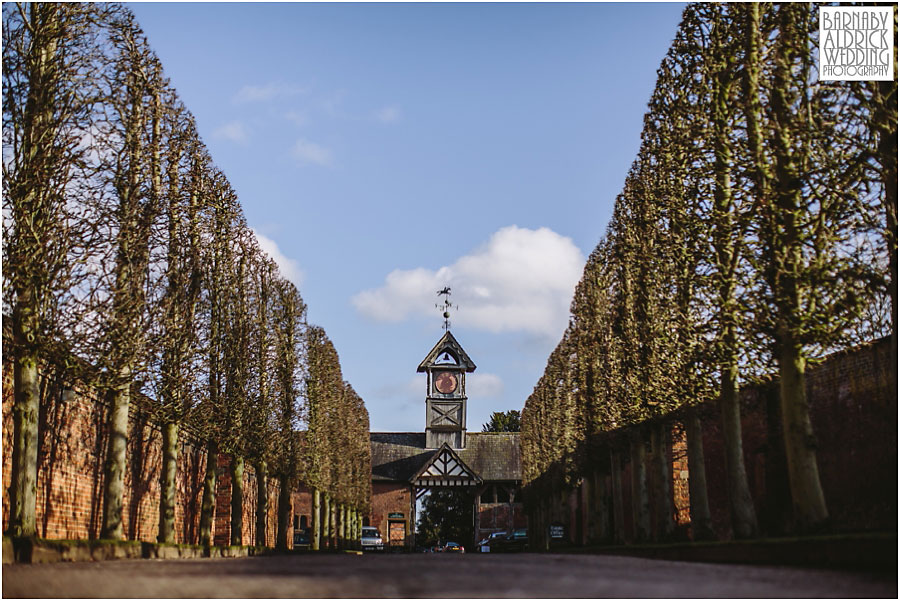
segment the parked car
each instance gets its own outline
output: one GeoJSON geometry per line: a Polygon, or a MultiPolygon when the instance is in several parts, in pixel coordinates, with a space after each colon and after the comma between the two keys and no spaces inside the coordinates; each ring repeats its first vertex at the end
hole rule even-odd
{"type": "Polygon", "coordinates": [[[384,544],[380,533],[376,527],[363,526],[362,530],[361,543],[363,551],[384,551],[384,544]]]}
{"type": "Polygon", "coordinates": [[[465,553],[464,547],[458,543],[454,542],[447,542],[443,548],[443,552],[448,553],[465,553]]]}
{"type": "Polygon", "coordinates": [[[310,532],[308,528],[302,528],[294,531],[293,542],[293,547],[295,550],[306,549],[310,549],[310,532]]]}
{"type": "Polygon", "coordinates": [[[481,552],[490,552],[491,548],[490,549],[491,542],[499,538],[504,537],[508,534],[505,532],[494,532],[487,537],[478,542],[476,546],[476,551],[481,552]]]}
{"type": "Polygon", "coordinates": [[[490,546],[491,552],[515,552],[527,550],[528,544],[527,529],[521,528],[514,531],[504,537],[499,537],[490,542],[490,546]]]}

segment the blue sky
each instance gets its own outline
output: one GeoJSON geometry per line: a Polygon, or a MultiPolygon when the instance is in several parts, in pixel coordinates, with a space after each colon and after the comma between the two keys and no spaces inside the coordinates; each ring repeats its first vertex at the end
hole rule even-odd
{"type": "Polygon", "coordinates": [[[676,30],[684,4],[568,4],[132,3],[132,8],[185,104],[196,117],[201,137],[237,192],[251,227],[307,301],[310,321],[325,328],[340,354],[344,376],[365,399],[374,431],[423,431],[425,382],[415,368],[443,333],[436,291],[448,284],[453,291],[452,331],[479,368],[469,376],[468,429],[477,432],[492,412],[522,408],[565,328],[571,296],[586,258],[602,236],[628,169],[637,152],[643,116],[660,64],[676,30]]]}

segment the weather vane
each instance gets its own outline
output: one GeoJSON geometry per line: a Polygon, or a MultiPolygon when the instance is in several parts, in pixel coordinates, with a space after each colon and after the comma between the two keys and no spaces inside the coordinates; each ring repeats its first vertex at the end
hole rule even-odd
{"type": "Polygon", "coordinates": [[[450,308],[456,308],[456,306],[450,303],[449,298],[451,291],[450,287],[448,285],[436,293],[445,297],[443,303],[437,304],[434,306],[442,311],[442,316],[444,319],[443,329],[448,332],[450,328],[450,308]]]}

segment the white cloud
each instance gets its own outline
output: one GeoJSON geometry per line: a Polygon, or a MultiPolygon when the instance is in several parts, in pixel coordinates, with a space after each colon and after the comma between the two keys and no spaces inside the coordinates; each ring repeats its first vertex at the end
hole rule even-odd
{"type": "Polygon", "coordinates": [[[486,244],[448,266],[433,270],[422,268],[392,271],[387,277],[383,286],[358,293],[351,299],[358,311],[375,320],[396,322],[423,315],[435,317],[436,291],[448,285],[452,288],[452,301],[461,308],[451,313],[452,324],[493,332],[522,331],[555,340],[562,335],[568,322],[569,308],[574,288],[582,275],[585,259],[570,238],[562,236],[547,228],[532,230],[511,225],[494,233],[486,244]]]}
{"type": "Polygon", "coordinates": [[[313,142],[303,139],[298,139],[291,151],[291,155],[301,163],[311,163],[326,166],[330,166],[333,161],[333,155],[331,150],[313,142]]]}
{"type": "Polygon", "coordinates": [[[234,97],[235,103],[243,103],[267,101],[279,97],[289,97],[304,94],[308,91],[303,87],[291,84],[277,83],[271,83],[263,85],[247,85],[242,87],[234,97]]]}
{"type": "Polygon", "coordinates": [[[382,108],[375,113],[375,116],[377,120],[383,123],[392,123],[398,121],[401,117],[401,112],[399,108],[395,106],[388,106],[382,108]]]}
{"type": "Polygon", "coordinates": [[[257,239],[260,249],[264,252],[275,262],[284,278],[292,282],[299,287],[304,277],[303,272],[298,263],[293,259],[289,258],[282,253],[275,241],[261,234],[257,230],[252,230],[257,239]]]}
{"type": "Polygon", "coordinates": [[[241,143],[245,142],[249,136],[249,132],[245,125],[239,121],[232,121],[217,128],[213,131],[213,137],[241,143]]]}
{"type": "Polygon", "coordinates": [[[502,396],[504,389],[504,383],[499,375],[488,373],[472,373],[467,376],[466,391],[469,398],[485,399],[490,398],[498,399],[502,396]]]}

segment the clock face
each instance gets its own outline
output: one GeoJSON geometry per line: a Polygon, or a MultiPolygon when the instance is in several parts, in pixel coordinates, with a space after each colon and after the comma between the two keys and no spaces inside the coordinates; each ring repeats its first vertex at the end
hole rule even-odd
{"type": "Polygon", "coordinates": [[[456,375],[450,372],[443,371],[436,374],[434,378],[434,384],[437,391],[444,394],[448,394],[452,393],[457,389],[458,383],[456,375]]]}

